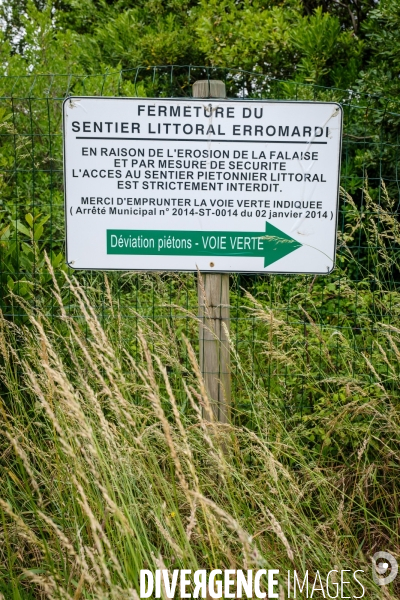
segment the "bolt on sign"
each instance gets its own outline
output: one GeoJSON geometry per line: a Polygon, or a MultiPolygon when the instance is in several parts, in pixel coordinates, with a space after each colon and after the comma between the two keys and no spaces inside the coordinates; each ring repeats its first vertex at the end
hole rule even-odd
{"type": "Polygon", "coordinates": [[[67,263],[75,269],[139,270],[302,273],[327,274],[334,268],[335,257],[342,122],[342,109],[337,103],[234,100],[71,97],[64,102],[63,111],[67,263]]]}

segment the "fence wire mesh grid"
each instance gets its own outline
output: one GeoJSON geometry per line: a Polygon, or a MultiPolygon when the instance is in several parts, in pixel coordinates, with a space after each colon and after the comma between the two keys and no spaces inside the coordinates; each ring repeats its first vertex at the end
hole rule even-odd
{"type": "MultiPolygon", "coordinates": [[[[398,223],[400,192],[398,173],[400,107],[398,102],[378,96],[356,94],[351,91],[270,79],[260,74],[235,70],[188,66],[160,66],[87,76],[71,75],[35,75],[24,77],[1,77],[0,82],[0,184],[1,196],[0,257],[1,309],[7,318],[25,320],[25,305],[40,306],[49,318],[57,318],[56,302],[47,291],[52,283],[43,257],[46,250],[56,271],[64,266],[64,225],[62,147],[62,100],[70,95],[171,97],[191,96],[192,82],[201,79],[222,79],[226,84],[228,97],[285,100],[312,100],[341,102],[344,110],[344,128],[338,237],[337,269],[329,276],[267,276],[231,275],[230,332],[233,352],[239,357],[254,386],[262,379],[264,388],[283,402],[289,415],[310,413],[318,399],[313,392],[313,381],[324,382],[328,389],[331,377],[340,372],[346,386],[346,373],[366,382],[377,374],[381,385],[397,393],[387,357],[395,352],[388,333],[399,321],[399,228],[398,223]],[[371,369],[366,368],[365,356],[371,369]]],[[[139,319],[147,319],[157,326],[183,332],[197,348],[198,339],[196,274],[95,273],[77,272],[76,277],[93,298],[95,310],[102,322],[124,328],[124,335],[131,337],[133,352],[137,351],[136,336],[139,319]]],[[[238,418],[248,402],[248,392],[239,381],[234,360],[232,376],[234,418],[238,418]]],[[[82,317],[79,307],[66,290],[63,298],[67,312],[78,320],[82,317]]]]}

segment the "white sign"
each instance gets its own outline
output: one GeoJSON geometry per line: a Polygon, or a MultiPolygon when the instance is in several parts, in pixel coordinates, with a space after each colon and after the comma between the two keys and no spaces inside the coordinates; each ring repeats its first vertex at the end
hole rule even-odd
{"type": "Polygon", "coordinates": [[[73,97],[64,102],[65,203],[67,232],[67,263],[75,269],[202,271],[305,273],[330,273],[334,267],[335,256],[342,118],[341,106],[335,103],[225,100],[73,97]]]}

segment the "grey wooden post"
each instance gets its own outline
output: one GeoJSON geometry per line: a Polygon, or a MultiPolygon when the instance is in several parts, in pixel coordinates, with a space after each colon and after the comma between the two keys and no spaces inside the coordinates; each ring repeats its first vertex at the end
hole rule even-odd
{"type": "MultiPolygon", "coordinates": [[[[229,291],[229,273],[200,273],[198,281],[198,295],[200,326],[200,366],[212,409],[213,415],[208,414],[207,410],[203,407],[203,416],[209,420],[213,419],[223,423],[229,422],[231,402],[231,385],[229,344],[223,323],[229,332],[230,322],[229,291]]],[[[200,98],[226,98],[226,88],[224,82],[217,80],[201,80],[193,83],[193,97],[200,98]]]]}

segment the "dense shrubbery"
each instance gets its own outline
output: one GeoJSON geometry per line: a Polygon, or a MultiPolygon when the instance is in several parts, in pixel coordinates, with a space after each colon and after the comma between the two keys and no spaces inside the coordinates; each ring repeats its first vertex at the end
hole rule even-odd
{"type": "Polygon", "coordinates": [[[398,91],[399,49],[398,4],[393,0],[384,0],[377,5],[369,0],[345,4],[327,0],[286,0],[282,3],[274,0],[213,1],[169,0],[128,0],[94,1],[58,0],[46,3],[41,0],[9,0],[0,6],[3,26],[1,54],[2,70],[5,74],[22,74],[30,72],[97,73],[106,69],[131,68],[140,65],[169,64],[202,64],[246,69],[275,77],[344,88],[351,87],[395,97],[398,91]]]}

